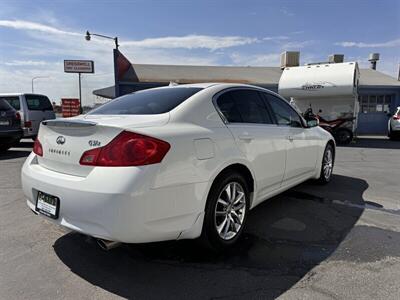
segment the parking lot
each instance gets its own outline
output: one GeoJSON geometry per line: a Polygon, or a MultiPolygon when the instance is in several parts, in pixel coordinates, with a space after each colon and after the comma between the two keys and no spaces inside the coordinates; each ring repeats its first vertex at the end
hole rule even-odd
{"type": "Polygon", "coordinates": [[[192,241],[169,242],[141,245],[125,245],[107,252],[101,250],[91,238],[59,228],[36,216],[27,207],[21,190],[20,169],[33,144],[27,140],[0,157],[0,299],[87,299],[134,298],[139,299],[216,298],[307,299],[400,299],[400,141],[391,141],[381,137],[364,137],[349,146],[338,148],[333,180],[328,186],[320,186],[311,182],[303,184],[260,205],[251,212],[245,237],[237,247],[222,255],[207,254],[192,241]]]}

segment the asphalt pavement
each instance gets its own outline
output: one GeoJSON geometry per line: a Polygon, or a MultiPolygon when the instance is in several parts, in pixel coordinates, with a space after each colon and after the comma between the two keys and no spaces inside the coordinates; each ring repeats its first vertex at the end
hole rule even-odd
{"type": "Polygon", "coordinates": [[[364,137],[346,147],[338,147],[333,181],[324,187],[311,182],[302,184],[260,205],[250,212],[245,236],[238,246],[228,252],[218,255],[205,252],[194,241],[178,241],[138,245],[125,245],[108,252],[101,250],[93,239],[58,227],[35,215],[27,208],[21,188],[20,175],[21,166],[33,147],[29,139],[0,157],[0,299],[116,299],[120,298],[139,299],[276,299],[400,299],[400,141],[390,141],[382,137],[364,137]]]}

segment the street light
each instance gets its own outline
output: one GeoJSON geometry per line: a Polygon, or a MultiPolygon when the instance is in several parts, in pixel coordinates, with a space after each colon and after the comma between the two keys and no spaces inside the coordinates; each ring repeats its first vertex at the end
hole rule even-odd
{"type": "Polygon", "coordinates": [[[37,77],[33,77],[31,81],[31,88],[33,94],[34,92],[34,80],[36,79],[49,78],[49,76],[35,76],[37,77]]]}
{"type": "Polygon", "coordinates": [[[117,76],[118,72],[117,59],[119,55],[119,51],[118,48],[119,46],[118,41],[118,37],[112,37],[104,35],[99,34],[91,33],[88,31],[86,31],[85,39],[88,41],[92,40],[91,39],[91,36],[95,36],[103,38],[110,39],[114,40],[115,44],[115,49],[113,50],[114,64],[114,78],[115,86],[114,84],[115,90],[115,97],[118,97],[119,95],[118,75],[117,76]]]}
{"type": "Polygon", "coordinates": [[[85,39],[88,41],[92,40],[91,39],[92,34],[94,36],[102,37],[103,38],[110,39],[114,40],[116,48],[117,50],[119,46],[118,41],[118,37],[112,37],[104,35],[93,33],[88,32],[90,31],[86,31],[85,39]]]}

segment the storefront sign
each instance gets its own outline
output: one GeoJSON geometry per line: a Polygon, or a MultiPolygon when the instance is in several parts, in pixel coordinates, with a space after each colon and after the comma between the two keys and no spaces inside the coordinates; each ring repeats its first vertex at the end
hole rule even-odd
{"type": "Polygon", "coordinates": [[[64,72],[69,73],[94,73],[94,62],[89,60],[64,60],[64,72]]]}

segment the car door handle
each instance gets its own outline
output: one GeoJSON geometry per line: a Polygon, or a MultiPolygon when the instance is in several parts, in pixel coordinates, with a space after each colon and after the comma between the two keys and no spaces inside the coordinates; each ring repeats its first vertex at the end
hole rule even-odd
{"type": "Polygon", "coordinates": [[[287,139],[291,142],[293,142],[294,139],[293,136],[288,136],[287,139]]]}
{"type": "Polygon", "coordinates": [[[239,135],[238,138],[245,141],[250,141],[254,139],[255,138],[251,135],[247,134],[241,134],[243,135],[239,135]]]}

